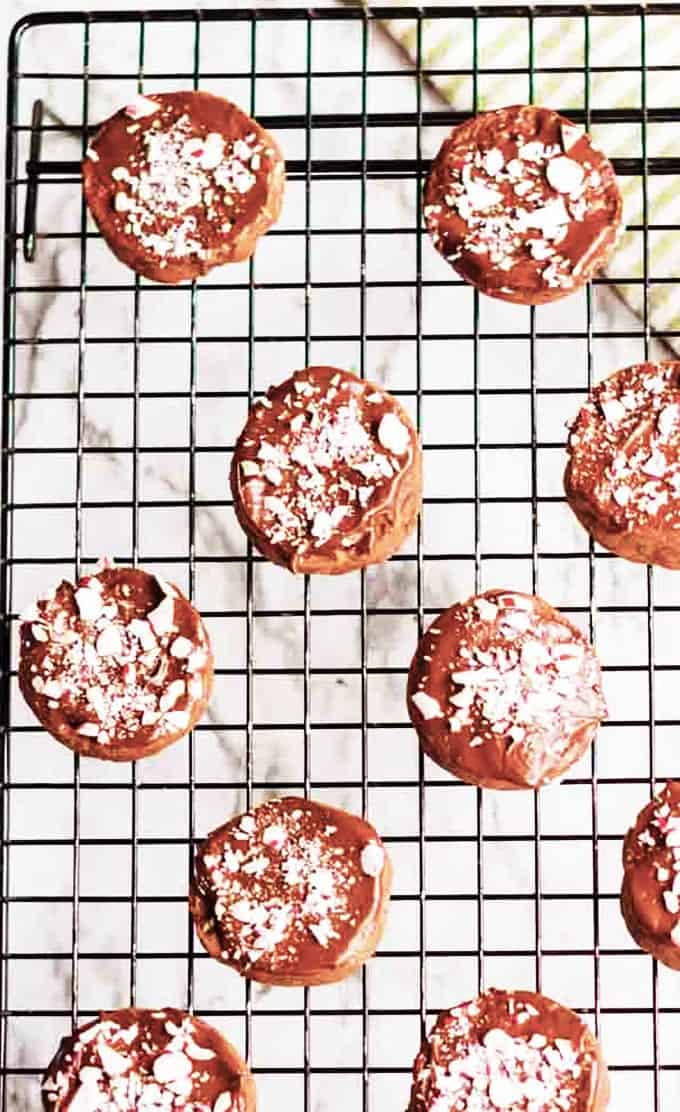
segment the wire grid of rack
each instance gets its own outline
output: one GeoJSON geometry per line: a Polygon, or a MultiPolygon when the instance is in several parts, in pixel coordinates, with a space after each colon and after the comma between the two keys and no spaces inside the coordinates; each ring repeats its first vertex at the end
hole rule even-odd
{"type": "Polygon", "coordinates": [[[253,1061],[264,1108],[282,1100],[304,1108],[399,1106],[422,1029],[437,1011],[493,983],[542,988],[582,1011],[603,1035],[612,1070],[616,1108],[676,1108],[680,998],[671,977],[634,948],[617,919],[617,860],[622,832],[659,777],[673,773],[672,736],[677,717],[658,696],[658,680],[674,682],[671,627],[680,597],[666,574],[632,567],[594,550],[566,521],[557,479],[564,443],[543,406],[572,414],[592,377],[614,368],[597,356],[604,341],[630,345],[630,362],[651,352],[656,340],[648,308],[650,224],[641,224],[645,316],[614,323],[599,315],[597,299],[610,279],[572,300],[575,315],[491,306],[446,273],[420,233],[419,197],[429,158],[447,127],[474,111],[487,74],[478,46],[491,21],[510,20],[527,36],[527,64],[514,71],[532,100],[550,66],[534,52],[536,26],[555,17],[576,21],[584,34],[583,103],[567,114],[597,128],[628,123],[640,128],[640,156],[617,160],[619,174],[641,176],[676,173],[677,159],[649,155],[646,138],[651,125],[678,126],[680,108],[646,99],[654,15],[680,15],[680,5],[603,7],[265,10],[70,13],[28,17],[12,34],[9,56],[4,323],[1,543],[3,810],[2,1108],[35,1107],[38,1077],[60,1033],[98,1008],[131,1002],[188,1006],[218,1022],[253,1061]],[[119,269],[102,281],[98,238],[80,201],[74,232],[41,223],[50,190],[79,194],[78,156],[44,158],[45,143],[69,129],[84,152],[98,83],[105,77],[137,87],[218,87],[234,54],[225,46],[223,72],[202,63],[206,40],[234,41],[242,34],[241,102],[281,136],[302,220],[271,231],[265,243],[281,246],[276,281],[262,280],[257,261],[180,291],[154,287],[119,269]],[[227,536],[225,550],[204,551],[200,535],[204,511],[230,520],[225,478],[232,436],[201,433],[207,412],[229,399],[238,407],[233,433],[254,396],[291,368],[343,350],[360,373],[376,374],[380,344],[392,345],[381,372],[421,424],[427,466],[424,523],[412,545],[385,566],[339,584],[294,583],[227,536]],[[613,713],[596,749],[557,789],[494,798],[449,778],[419,757],[400,693],[417,630],[453,598],[500,582],[546,594],[601,642],[613,713]],[[301,791],[361,809],[386,833],[397,876],[389,935],[369,968],[342,989],[253,991],[197,951],[183,901],[191,845],[226,813],[269,792],[301,791]],[[171,753],[129,770],[80,761],[45,739],[22,710],[16,691],[16,626],[19,609],[55,577],[89,567],[102,541],[118,559],[142,562],[182,581],[213,626],[218,680],[228,685],[215,714],[171,753]],[[442,74],[421,64],[425,20],[450,20],[470,37],[469,110],[426,109],[424,79],[442,74]],[[394,73],[371,65],[372,24],[381,17],[410,21],[418,63],[409,110],[373,111],[369,96],[394,73]],[[625,20],[638,36],[639,58],[627,68],[638,90],[629,108],[590,103],[591,80],[615,67],[596,66],[590,44],[599,18],[625,20]],[[75,330],[70,339],[22,334],[22,308],[34,293],[70,297],[75,330]],[[79,86],[81,117],[68,123],[30,111],[36,87],[56,79],[79,86]],[[149,45],[168,22],[183,27],[191,65],[148,69],[149,45]],[[315,50],[341,26],[355,28],[358,60],[340,72],[315,65],[315,50]],[[263,70],[260,43],[284,24],[299,28],[302,61],[263,70]],[[121,47],[121,73],[98,73],[91,46],[98,32],[115,37],[124,26],[136,42],[135,57],[121,47]],[[209,296],[234,297],[243,328],[204,334],[200,307],[209,296]],[[129,413],[125,444],[93,441],[89,416],[100,405],[129,413]],[[316,298],[354,296],[349,328],[334,335],[315,324],[316,298]],[[24,42],[37,29],[59,37],[54,72],[25,69],[24,42]],[[88,472],[101,459],[125,459],[126,496],[99,496],[88,472]],[[302,110],[288,114],[262,109],[261,87],[284,79],[296,81],[302,110]],[[130,333],[92,326],[92,306],[102,293],[126,302],[130,333]],[[149,462],[159,455],[185,463],[184,484],[164,494],[147,485],[149,462]],[[350,83],[352,112],[318,112],[319,90],[334,75],[350,83]],[[33,280],[31,267],[68,239],[78,252],[70,281],[55,267],[33,280]],[[148,434],[147,407],[181,407],[185,434],[148,434]],[[327,260],[352,239],[352,276],[318,278],[316,242],[327,260]],[[396,239],[407,244],[412,271],[373,274],[374,262],[396,239]],[[91,359],[114,343],[127,361],[119,383],[99,379],[91,359]],[[379,207],[391,185],[408,195],[409,219],[397,227],[379,207]],[[373,139],[403,128],[411,153],[375,157],[373,139]],[[280,619],[298,624],[277,658],[269,658],[265,630],[280,619]],[[238,362],[240,375],[202,373],[207,350],[238,362]],[[395,304],[392,328],[371,325],[376,290],[395,304]],[[348,226],[338,193],[320,197],[328,182],[355,193],[357,217],[348,226]],[[71,378],[63,390],[50,384],[53,353],[69,362],[71,378]],[[144,522],[171,508],[184,523],[152,534],[144,522]],[[162,298],[162,324],[147,332],[144,307],[152,296],[162,298]],[[210,459],[225,485],[205,498],[202,467],[210,459]],[[526,378],[503,377],[518,340],[526,378]],[[298,298],[297,330],[283,323],[290,291],[298,298]],[[260,310],[265,291],[286,306],[277,317],[260,310]],[[54,433],[62,404],[69,408],[66,439],[54,433]],[[25,408],[43,402],[50,410],[33,426],[25,408]],[[185,329],[171,323],[179,298],[186,299],[185,329]],[[24,540],[28,519],[41,524],[40,539],[24,540]],[[397,319],[405,290],[412,308],[405,325],[397,319]],[[60,64],[77,39],[80,65],[60,64]],[[156,349],[162,361],[149,376],[145,361],[156,349]],[[52,480],[64,466],[64,487],[55,494],[52,480]],[[559,368],[554,380],[541,369],[547,359],[559,368]],[[431,322],[435,298],[446,323],[431,322]],[[295,757],[271,757],[277,742],[295,757]]]}

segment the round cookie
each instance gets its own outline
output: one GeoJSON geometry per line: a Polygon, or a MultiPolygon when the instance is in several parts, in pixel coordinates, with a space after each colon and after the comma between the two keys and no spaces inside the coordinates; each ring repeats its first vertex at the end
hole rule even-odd
{"type": "Polygon", "coordinates": [[[622,201],[612,165],[594,145],[584,130],[550,109],[527,105],[507,107],[485,112],[454,128],[435,158],[424,192],[424,218],[436,248],[461,276],[485,294],[521,304],[538,304],[555,300],[578,289],[602,268],[615,242],[621,221],[622,201]]]}
{"type": "Polygon", "coordinates": [[[514,591],[491,590],[450,607],[435,620],[420,641],[410,668],[407,699],[409,712],[425,752],[440,765],[468,783],[495,789],[537,788],[563,775],[587,750],[606,711],[601,689],[601,672],[595,653],[581,633],[555,609],[539,598],[514,591]]]}
{"type": "Polygon", "coordinates": [[[213,658],[207,632],[197,611],[176,586],[137,568],[107,566],[83,577],[74,585],[65,580],[21,615],[20,638],[19,685],[26,702],[44,727],[58,740],[79,754],[117,761],[133,760],[158,752],[190,731],[203,715],[212,690],[213,658]]]}
{"type": "Polygon", "coordinates": [[[415,1060],[409,1112],[500,1112],[505,1109],[520,1112],[603,1112],[609,1101],[609,1079],[598,1041],[576,1013],[544,996],[530,991],[502,991],[493,989],[473,1000],[441,1013],[415,1060]]]}
{"type": "Polygon", "coordinates": [[[45,1112],[105,1112],[111,1109],[181,1109],[185,1112],[255,1112],[254,1082],[245,1063],[227,1040],[214,1028],[202,1020],[173,1008],[154,1009],[126,1008],[100,1013],[98,1019],[85,1024],[63,1039],[42,1083],[42,1101],[45,1112]]]}
{"type": "Polygon", "coordinates": [[[272,388],[253,408],[233,453],[231,485],[237,519],[252,542],[266,558],[297,573],[340,574],[385,561],[396,552],[415,527],[422,500],[422,462],[418,436],[407,414],[395,399],[381,387],[335,367],[311,367],[295,372],[290,379],[272,388]]]}
{"type": "Polygon", "coordinates": [[[276,221],[280,213],[285,177],[284,161],[274,140],[261,126],[229,101],[203,91],[187,91],[138,96],[103,123],[89,146],[83,164],[84,193],[89,209],[103,236],[117,258],[143,276],[159,282],[176,283],[204,274],[217,265],[249,258],[259,238],[276,221]]]}
{"type": "Polygon", "coordinates": [[[210,955],[249,979],[276,985],[316,985],[340,981],[354,972],[375,952],[383,930],[390,895],[392,872],[390,861],[373,827],[358,817],[331,806],[300,798],[288,797],[268,801],[232,819],[212,833],[197,850],[189,903],[199,938],[210,955]]]}
{"type": "Polygon", "coordinates": [[[624,840],[623,853],[624,874],[621,897],[622,914],[631,935],[641,948],[672,969],[680,970],[680,781],[669,781],[663,790],[643,808],[624,840]]]}
{"type": "Polygon", "coordinates": [[[680,570],[680,362],[641,363],[616,372],[595,387],[573,423],[568,442],[569,459],[564,478],[566,497],[578,520],[600,545],[629,560],[680,570]]]}

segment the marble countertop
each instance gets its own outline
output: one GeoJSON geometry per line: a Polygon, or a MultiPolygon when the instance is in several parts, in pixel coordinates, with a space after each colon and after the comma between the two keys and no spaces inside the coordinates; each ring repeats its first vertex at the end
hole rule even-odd
{"type": "MultiPolygon", "coordinates": [[[[484,900],[477,896],[477,793],[427,763],[422,813],[417,745],[404,708],[405,675],[417,636],[418,565],[412,540],[404,555],[365,575],[368,729],[362,734],[361,576],[313,581],[309,587],[311,676],[304,684],[304,582],[259,561],[253,566],[253,650],[258,673],[253,680],[255,797],[303,786],[306,751],[313,794],[353,810],[362,808],[362,751],[366,758],[368,816],[388,840],[396,869],[396,893],[385,938],[364,977],[309,992],[311,1019],[306,1051],[302,990],[253,988],[250,1045],[262,1112],[303,1105],[305,1056],[308,1052],[310,1110],[328,1112],[362,1109],[363,991],[368,1005],[368,1107],[401,1110],[420,1033],[420,975],[429,1013],[476,994],[480,972],[486,986],[535,987],[536,922],[540,921],[542,991],[592,1015],[597,996],[605,1055],[614,1067],[612,1109],[652,1108],[653,1007],[680,1008],[680,977],[653,964],[632,945],[618,911],[621,836],[649,794],[650,748],[646,570],[600,554],[594,560],[594,636],[605,667],[610,718],[597,743],[595,787],[589,755],[563,784],[541,792],[538,855],[534,843],[534,801],[531,793],[484,793],[482,805],[484,900]],[[425,959],[420,965],[419,840],[425,830],[425,959]],[[598,911],[600,960],[593,957],[593,901],[598,911]],[[597,876],[592,842],[594,797],[598,805],[597,876]],[[486,956],[477,958],[479,907],[486,956]],[[312,724],[306,748],[303,727],[306,703],[312,724]]],[[[135,769],[83,761],[79,793],[80,945],[78,1004],[81,1014],[130,1002],[132,928],[136,942],[135,991],[139,1005],[189,1003],[221,1027],[240,1049],[246,1049],[245,988],[236,975],[205,958],[189,936],[185,904],[189,834],[201,836],[245,803],[246,730],[246,547],[227,498],[228,453],[245,416],[248,375],[248,264],[218,270],[201,282],[197,302],[194,554],[190,564],[189,464],[190,291],[142,284],[139,298],[140,398],[137,416],[140,508],[136,534],[139,562],[190,588],[207,619],[221,670],[206,724],[194,737],[192,789],[189,745],[184,741],[135,769]],[[134,859],[139,904],[134,922],[129,911],[134,859]]],[[[418,191],[413,180],[372,179],[366,189],[366,344],[362,359],[359,291],[346,285],[359,277],[361,193],[357,182],[312,181],[310,275],[305,275],[305,183],[291,181],[279,230],[261,242],[254,265],[254,335],[252,355],[256,391],[305,363],[305,307],[310,319],[309,361],[354,367],[397,392],[415,415],[418,191]]],[[[51,581],[74,570],[74,498],[81,198],[76,181],[41,185],[38,231],[71,235],[40,240],[35,263],[17,262],[16,335],[15,447],[58,449],[49,459],[28,453],[15,456],[11,608],[16,614],[51,581]],[[39,498],[45,508],[22,512],[18,504],[39,498]]],[[[74,802],[72,756],[38,730],[14,688],[10,710],[9,891],[16,898],[8,914],[8,1103],[13,1112],[37,1108],[39,1073],[71,1019],[74,802]]],[[[473,359],[473,296],[423,240],[421,427],[426,457],[421,600],[431,613],[475,589],[472,393],[473,359]]],[[[133,553],[132,482],[134,290],[131,276],[95,237],[87,242],[82,558],[133,553]]],[[[530,310],[480,299],[480,476],[480,510],[481,585],[532,589],[530,310]]],[[[564,430],[587,386],[587,297],[578,294],[536,311],[537,591],[589,628],[588,540],[561,500],[564,430]]],[[[261,22],[257,36],[256,114],[272,116],[305,112],[305,22],[261,22]]],[[[137,68],[138,25],[123,23],[91,28],[88,123],[107,117],[134,88],[134,80],[106,76],[137,68]]],[[[643,356],[643,327],[610,288],[596,285],[592,295],[592,373],[596,379],[643,356]]],[[[201,86],[249,106],[249,25],[207,23],[201,38],[201,86]]],[[[81,82],[49,76],[22,82],[18,117],[27,124],[33,98],[42,95],[54,130],[45,136],[44,158],[75,160],[80,152],[81,82]]],[[[375,112],[416,110],[416,84],[403,54],[376,25],[369,38],[368,107],[375,112]]],[[[146,91],[189,84],[194,42],[190,27],[146,23],[146,91]],[[184,83],[155,75],[186,72],[184,83]]],[[[22,47],[22,67],[47,73],[82,70],[82,27],[27,31],[22,47]]],[[[351,70],[361,63],[361,24],[349,19],[313,26],[313,62],[318,71],[351,70]]],[[[680,579],[659,570],[653,575],[655,665],[675,665],[675,615],[663,608],[680,604],[680,579]]],[[[360,82],[339,75],[313,81],[314,113],[359,112],[360,82]]],[[[367,154],[382,159],[415,157],[414,128],[370,128],[367,154]]],[[[314,131],[313,158],[359,158],[360,133],[351,128],[314,131]]],[[[657,721],[675,718],[677,671],[654,674],[657,721]]],[[[654,736],[656,777],[675,772],[675,730],[658,724],[654,736]]],[[[660,1063],[680,1065],[674,1015],[665,1011],[658,1020],[660,1063]]],[[[678,1107],[680,1073],[660,1074],[661,1110],[678,1107]]],[[[287,157],[304,157],[302,131],[276,131],[287,157]]],[[[423,130],[423,154],[433,155],[447,129],[435,126],[423,130]]],[[[423,89],[423,108],[443,107],[433,90],[423,89]]],[[[16,0],[7,9],[13,20],[33,7],[16,0]]]]}

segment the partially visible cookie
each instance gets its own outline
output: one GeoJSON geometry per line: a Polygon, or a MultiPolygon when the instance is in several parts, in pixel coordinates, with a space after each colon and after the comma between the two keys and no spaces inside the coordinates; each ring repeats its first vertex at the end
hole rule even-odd
{"type": "Polygon", "coordinates": [[[203,715],[212,690],[213,658],[207,632],[197,611],[176,586],[136,567],[107,567],[82,577],[75,585],[65,580],[22,615],[20,638],[19,685],[25,700],[42,725],[58,740],[80,754],[118,761],[134,760],[157,752],[189,732],[203,715]]]}
{"type": "Polygon", "coordinates": [[[566,497],[578,520],[600,545],[631,561],[655,564],[672,569],[680,569],[680,362],[642,363],[617,371],[594,388],[572,425],[568,443],[569,458],[564,477],[566,497]]]}
{"type": "Polygon", "coordinates": [[[449,608],[434,621],[420,641],[411,666],[408,683],[408,710],[425,752],[440,765],[467,782],[491,789],[536,788],[563,775],[587,750],[606,711],[602,693],[600,668],[592,647],[574,625],[542,599],[515,591],[491,590],[449,608]]]}
{"type": "Polygon", "coordinates": [[[640,947],[672,969],[680,970],[680,781],[669,781],[654,799],[643,808],[624,840],[623,853],[624,874],[621,897],[622,913],[630,933],[640,947]]]}
{"type": "Polygon", "coordinates": [[[397,551],[416,525],[422,499],[422,469],[420,444],[411,420],[395,398],[379,386],[338,368],[314,366],[298,371],[255,404],[235,448],[231,472],[231,485],[236,515],[247,536],[266,558],[297,573],[341,574],[384,561],[397,551]]]}
{"type": "Polygon", "coordinates": [[[283,159],[273,138],[254,120],[231,102],[203,91],[189,90],[138,96],[102,124],[89,147],[83,163],[84,190],[88,206],[106,242],[117,257],[136,272],[158,282],[173,283],[197,277],[217,265],[246,259],[253,253],[259,237],[277,220],[281,207],[285,175],[283,159]]]}
{"type": "Polygon", "coordinates": [[[100,1013],[96,1020],[88,1022],[63,1039],[43,1079],[42,1102],[45,1112],[108,1112],[132,1109],[196,1112],[255,1112],[255,1090],[253,1080],[245,1063],[230,1043],[214,1028],[199,1018],[172,1008],[157,1009],[126,1008],[100,1013]]]}
{"type": "Polygon", "coordinates": [[[538,304],[560,298],[579,288],[602,268],[615,242],[621,221],[622,201],[612,165],[580,127],[550,109],[528,105],[516,105],[485,112],[455,127],[436,156],[425,188],[424,217],[436,248],[461,276],[485,294],[521,304],[538,304]]]}
{"type": "Polygon", "coordinates": [[[390,861],[374,828],[363,819],[328,805],[300,798],[290,797],[269,800],[213,831],[197,850],[189,903],[199,937],[209,954],[249,979],[277,985],[316,985],[338,981],[350,975],[374,953],[382,934],[390,895],[392,871],[390,861]]]}
{"type": "Polygon", "coordinates": [[[415,1061],[409,1112],[574,1112],[603,1112],[609,1101],[609,1077],[598,1041],[576,1013],[542,995],[527,991],[507,992],[493,989],[473,1000],[441,1013],[415,1061]]]}

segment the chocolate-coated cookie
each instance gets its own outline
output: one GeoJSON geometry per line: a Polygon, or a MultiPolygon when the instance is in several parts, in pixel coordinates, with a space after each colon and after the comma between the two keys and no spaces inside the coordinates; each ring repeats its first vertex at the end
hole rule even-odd
{"type": "Polygon", "coordinates": [[[246,1065],[232,1046],[218,1031],[202,1020],[173,1008],[157,1009],[126,1008],[100,1013],[98,1018],[83,1025],[63,1039],[42,1083],[42,1101],[45,1112],[107,1112],[136,1109],[193,1112],[255,1112],[254,1083],[246,1065]]]}
{"type": "Polygon", "coordinates": [[[680,362],[642,363],[617,371],[595,387],[573,423],[568,442],[569,458],[564,478],[567,500],[581,523],[599,544],[630,561],[655,564],[672,569],[680,569],[680,362]]]}
{"type": "Polygon", "coordinates": [[[672,969],[680,970],[680,781],[669,781],[663,790],[643,808],[624,840],[623,855],[624,876],[621,897],[622,912],[628,929],[639,946],[672,969]]]}
{"type": "Polygon", "coordinates": [[[82,165],[86,202],[103,236],[116,257],[138,273],[159,282],[175,283],[204,274],[215,266],[248,258],[254,251],[258,238],[276,221],[280,213],[285,177],[284,163],[274,139],[257,123],[231,102],[203,91],[187,91],[137,96],[102,125],[92,141],[82,165]]]}
{"type": "Polygon", "coordinates": [[[433,760],[465,781],[491,789],[536,788],[560,776],[584,754],[607,710],[602,696],[600,667],[591,645],[567,619],[542,599],[515,591],[491,590],[449,608],[434,621],[420,641],[411,666],[408,684],[408,709],[424,750],[433,760]]]}
{"type": "Polygon", "coordinates": [[[576,1013],[540,994],[527,991],[501,991],[493,989],[473,1000],[441,1013],[415,1061],[409,1112],[597,1112],[604,1112],[610,1095],[607,1071],[598,1041],[576,1013]]]}
{"type": "Polygon", "coordinates": [[[527,105],[501,108],[480,114],[454,128],[435,158],[424,194],[424,217],[436,248],[461,276],[484,293],[520,304],[535,304],[555,300],[579,288],[602,268],[616,239],[621,219],[622,201],[612,165],[594,145],[584,130],[550,109],[527,105]]]}
{"type": "Polygon", "coordinates": [[[19,685],[26,701],[40,722],[56,739],[82,755],[117,761],[133,760],[156,753],[191,730],[204,713],[213,685],[213,658],[208,636],[199,614],[177,587],[137,567],[107,567],[82,577],[75,585],[65,580],[21,615],[20,638],[19,685]]]}
{"type": "Polygon", "coordinates": [[[236,445],[231,470],[231,485],[237,517],[247,535],[266,558],[299,573],[341,574],[389,559],[415,527],[422,500],[422,463],[418,436],[408,415],[395,399],[381,387],[336,368],[314,366],[297,372],[257,402],[236,445]]]}
{"type": "Polygon", "coordinates": [[[391,889],[391,864],[376,832],[365,820],[329,805],[300,798],[290,797],[268,801],[234,818],[210,834],[197,851],[189,904],[200,940],[211,955],[250,979],[276,985],[315,985],[338,981],[350,975],[374,953],[382,933],[391,889]]]}

